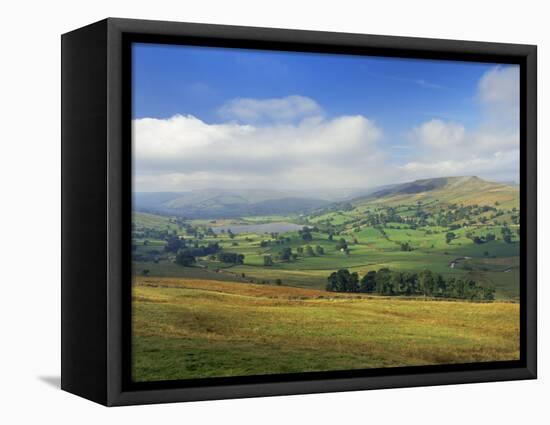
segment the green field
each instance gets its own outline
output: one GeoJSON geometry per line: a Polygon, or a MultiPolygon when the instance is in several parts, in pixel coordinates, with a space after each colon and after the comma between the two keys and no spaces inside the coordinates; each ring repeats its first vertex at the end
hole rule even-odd
{"type": "Polygon", "coordinates": [[[323,291],[219,281],[137,277],[134,283],[133,296],[133,378],[137,381],[252,375],[312,371],[476,362],[519,359],[519,306],[515,303],[476,303],[359,296],[339,294],[328,295],[323,291]]]}
{"type": "MultiPolygon", "coordinates": [[[[234,280],[241,280],[244,272],[247,281],[262,283],[274,283],[275,279],[280,279],[286,285],[308,288],[324,289],[328,273],[343,267],[363,275],[370,271],[386,267],[398,271],[418,271],[428,269],[448,277],[472,277],[481,282],[495,286],[497,299],[518,299],[519,295],[519,244],[516,240],[509,244],[498,240],[478,245],[465,237],[466,228],[454,231],[459,236],[448,245],[445,241],[445,231],[427,235],[424,230],[413,230],[404,226],[400,229],[385,229],[388,238],[383,237],[377,229],[370,227],[362,227],[359,232],[347,231],[329,241],[327,234],[312,232],[313,239],[306,244],[296,232],[279,234],[280,237],[289,238],[278,244],[265,247],[260,247],[260,242],[272,237],[264,234],[245,233],[237,234],[232,240],[227,234],[202,238],[200,244],[216,242],[226,250],[244,255],[244,265],[223,264],[206,258],[199,258],[195,267],[181,267],[174,263],[172,257],[163,252],[164,241],[150,239],[145,247],[142,239],[135,239],[135,254],[146,254],[152,251],[160,251],[159,262],[145,261],[135,262],[135,269],[138,275],[143,270],[150,270],[150,275],[169,277],[201,277],[226,280],[232,275],[234,280]],[[277,262],[267,268],[263,266],[264,256],[269,255],[275,258],[281,249],[288,247],[295,251],[300,247],[304,248],[308,245],[322,247],[325,254],[314,256],[299,256],[295,261],[277,262]],[[349,253],[343,253],[335,248],[340,237],[358,241],[349,245],[349,253]],[[449,263],[458,257],[472,257],[455,268],[450,268],[449,263]],[[414,248],[409,252],[401,251],[398,242],[407,242],[414,248]]],[[[488,225],[486,229],[473,228],[472,233],[494,232],[498,234],[500,227],[488,225]]],[[[159,217],[159,227],[167,227],[168,218],[159,217]]]]}

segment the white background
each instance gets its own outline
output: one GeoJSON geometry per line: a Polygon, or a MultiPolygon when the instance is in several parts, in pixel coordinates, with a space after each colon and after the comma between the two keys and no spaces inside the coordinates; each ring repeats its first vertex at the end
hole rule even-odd
{"type": "Polygon", "coordinates": [[[119,1],[19,1],[2,2],[0,66],[0,178],[2,202],[0,303],[0,423],[137,423],[159,424],[171,422],[188,423],[321,424],[358,423],[489,424],[550,423],[550,378],[545,357],[550,354],[548,323],[550,308],[547,302],[549,270],[543,267],[549,253],[545,243],[550,238],[548,220],[539,219],[539,380],[533,381],[374,391],[118,408],[107,409],[59,390],[60,324],[60,34],[109,16],[334,31],[538,44],[539,51],[539,218],[549,217],[549,200],[545,188],[549,181],[548,117],[550,113],[547,79],[550,74],[549,14],[543,1],[420,0],[386,1],[315,1],[281,0],[119,1]]]}

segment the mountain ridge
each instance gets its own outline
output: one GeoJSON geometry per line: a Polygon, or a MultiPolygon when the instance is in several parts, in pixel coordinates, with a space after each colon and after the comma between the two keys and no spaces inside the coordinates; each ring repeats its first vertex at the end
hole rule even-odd
{"type": "Polygon", "coordinates": [[[485,205],[497,203],[504,203],[510,206],[519,206],[519,188],[508,184],[488,181],[475,176],[455,176],[451,177],[440,177],[416,180],[395,185],[389,188],[377,191],[364,197],[354,199],[352,203],[383,203],[387,204],[410,203],[433,200],[448,203],[462,203],[466,205],[475,204],[485,205]]]}
{"type": "Polygon", "coordinates": [[[490,182],[475,176],[460,176],[456,177],[440,177],[424,179],[366,189],[342,189],[340,194],[337,189],[304,191],[298,190],[238,189],[233,190],[221,189],[207,189],[184,192],[134,192],[134,208],[140,211],[183,216],[191,218],[226,218],[251,215],[295,214],[307,212],[332,205],[336,207],[343,202],[357,205],[375,203],[389,204],[412,203],[436,200],[440,202],[469,204],[492,205],[496,202],[505,204],[510,207],[519,206],[519,188],[505,183],[490,182]]]}

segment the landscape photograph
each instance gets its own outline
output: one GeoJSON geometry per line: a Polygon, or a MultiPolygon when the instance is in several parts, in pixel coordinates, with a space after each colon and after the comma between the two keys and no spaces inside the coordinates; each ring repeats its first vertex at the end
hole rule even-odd
{"type": "Polygon", "coordinates": [[[132,320],[131,337],[132,381],[143,382],[457,364],[518,360],[520,355],[520,312],[519,66],[501,64],[251,50],[135,43],[132,47],[132,320]]]}

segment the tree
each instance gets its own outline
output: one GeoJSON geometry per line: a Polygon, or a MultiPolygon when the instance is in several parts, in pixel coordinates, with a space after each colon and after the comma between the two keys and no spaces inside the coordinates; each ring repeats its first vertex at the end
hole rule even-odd
{"type": "Polygon", "coordinates": [[[405,251],[408,252],[412,251],[412,248],[408,242],[404,243],[401,243],[400,246],[401,251],[405,251]]]}
{"type": "Polygon", "coordinates": [[[267,255],[263,257],[263,262],[264,266],[271,266],[273,265],[273,261],[271,255],[267,255]]]}
{"type": "Polygon", "coordinates": [[[342,249],[346,250],[348,247],[346,240],[343,238],[341,238],[336,244],[336,249],[338,250],[342,250],[342,249]]]}
{"type": "Polygon", "coordinates": [[[327,290],[337,292],[359,292],[359,280],[357,272],[350,273],[348,269],[341,269],[336,272],[333,272],[328,278],[327,290]]]}
{"type": "Polygon", "coordinates": [[[217,257],[218,261],[226,263],[235,264],[243,264],[244,262],[244,255],[230,252],[218,252],[217,257]]]}
{"type": "Polygon", "coordinates": [[[474,236],[472,240],[475,244],[481,244],[485,243],[485,238],[482,236],[474,236]]]}
{"type": "Polygon", "coordinates": [[[167,252],[172,252],[176,253],[182,248],[186,245],[185,244],[183,240],[176,236],[171,236],[167,238],[165,248],[164,246],[164,250],[167,252]]]}
{"type": "Polygon", "coordinates": [[[418,290],[418,286],[417,279],[418,277],[416,273],[407,273],[407,272],[402,274],[402,288],[401,292],[407,295],[411,295],[416,294],[418,290]]]}
{"type": "Polygon", "coordinates": [[[284,247],[279,253],[279,259],[283,261],[289,261],[292,257],[292,251],[290,247],[284,247]]]}
{"type": "Polygon", "coordinates": [[[376,285],[376,292],[380,294],[387,295],[391,295],[393,291],[392,292],[391,279],[391,271],[387,268],[382,268],[377,272],[375,281],[376,285]]]}
{"type": "Polygon", "coordinates": [[[311,230],[307,227],[303,227],[303,228],[300,232],[303,240],[307,242],[312,241],[313,238],[311,234],[311,230]]]}
{"type": "Polygon", "coordinates": [[[361,280],[360,288],[360,292],[369,293],[371,293],[375,291],[376,287],[376,271],[369,271],[361,280]]]}
{"type": "Polygon", "coordinates": [[[434,279],[434,291],[433,295],[436,296],[445,296],[446,290],[446,282],[442,275],[437,274],[434,279]]]}
{"type": "Polygon", "coordinates": [[[318,245],[315,248],[315,253],[318,255],[324,255],[324,250],[322,246],[318,245]]]}
{"type": "Polygon", "coordinates": [[[297,247],[297,253],[301,255],[303,255],[304,251],[303,247],[301,246],[299,247],[297,247]]]}
{"type": "Polygon", "coordinates": [[[392,272],[390,276],[389,286],[388,288],[389,294],[398,294],[402,292],[402,283],[403,285],[402,277],[402,273],[396,272],[392,272]]]}
{"type": "Polygon", "coordinates": [[[494,300],[495,298],[495,288],[491,286],[489,286],[483,288],[483,299],[486,300],[494,300]]]}
{"type": "Polygon", "coordinates": [[[175,260],[176,263],[180,265],[188,267],[193,265],[196,261],[195,257],[187,252],[186,250],[180,250],[177,254],[175,260]]]}
{"type": "Polygon", "coordinates": [[[512,234],[510,230],[507,226],[505,226],[501,228],[501,231],[503,239],[506,243],[511,243],[512,241],[512,234]]]}
{"type": "Polygon", "coordinates": [[[315,256],[315,254],[313,248],[309,245],[307,245],[305,250],[305,254],[308,256],[315,256]]]}
{"type": "Polygon", "coordinates": [[[143,269],[141,272],[141,273],[143,276],[147,276],[149,274],[150,270],[148,269],[143,269]]]}
{"type": "Polygon", "coordinates": [[[450,242],[456,238],[456,237],[455,233],[451,232],[448,232],[446,235],[446,243],[449,244],[450,244],[450,242]]]}
{"type": "Polygon", "coordinates": [[[433,296],[435,287],[435,282],[433,274],[430,270],[424,270],[419,273],[418,278],[419,289],[424,295],[429,296],[433,296]]]}

